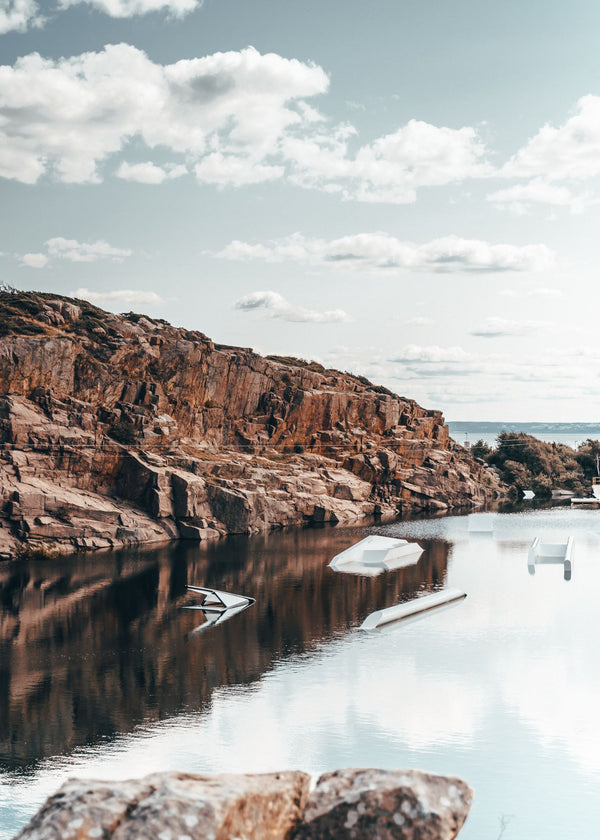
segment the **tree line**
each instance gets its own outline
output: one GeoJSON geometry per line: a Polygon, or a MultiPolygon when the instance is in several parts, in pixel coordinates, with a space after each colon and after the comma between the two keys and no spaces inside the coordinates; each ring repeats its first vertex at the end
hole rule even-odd
{"type": "Polygon", "coordinates": [[[501,432],[496,439],[496,447],[490,447],[482,439],[471,445],[471,454],[497,470],[501,480],[519,492],[530,489],[540,498],[549,498],[553,489],[565,489],[579,495],[590,495],[593,479],[598,478],[600,459],[600,441],[588,439],[575,449],[560,443],[547,443],[523,432],[501,432]]]}

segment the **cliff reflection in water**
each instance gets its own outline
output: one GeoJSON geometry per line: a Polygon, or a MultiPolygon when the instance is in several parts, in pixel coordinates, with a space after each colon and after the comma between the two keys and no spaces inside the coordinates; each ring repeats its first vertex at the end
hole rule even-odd
{"type": "Polygon", "coordinates": [[[209,702],[214,687],[257,681],[280,658],[309,651],[319,642],[358,626],[369,612],[409,598],[421,590],[432,590],[445,585],[449,545],[441,540],[422,540],[425,550],[417,565],[371,578],[337,574],[326,566],[332,556],[365,534],[357,531],[337,530],[309,530],[251,538],[234,538],[206,548],[182,544],[152,552],[85,555],[51,561],[8,564],[0,569],[0,767],[21,773],[45,757],[60,754],[185,710],[199,710],[209,702]],[[197,612],[180,609],[191,600],[185,589],[188,582],[253,596],[258,602],[236,618],[203,634],[189,635],[201,620],[197,612]]]}

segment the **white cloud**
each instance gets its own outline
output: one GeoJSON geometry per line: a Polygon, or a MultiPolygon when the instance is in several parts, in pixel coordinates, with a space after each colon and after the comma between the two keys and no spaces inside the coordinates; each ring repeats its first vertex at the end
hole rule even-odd
{"type": "Polygon", "coordinates": [[[534,178],[540,176],[548,181],[572,179],[587,179],[600,173],[600,96],[588,95],[581,98],[577,103],[575,111],[565,124],[557,128],[547,124],[542,127],[539,132],[504,165],[500,174],[506,177],[534,178]]]}
{"type": "Polygon", "coordinates": [[[202,0],[61,0],[60,7],[64,9],[82,3],[86,3],[114,18],[124,18],[156,11],[166,10],[175,17],[180,17],[202,6],[202,0]]]}
{"type": "Polygon", "coordinates": [[[266,313],[269,317],[295,323],[321,323],[348,322],[350,319],[347,313],[340,309],[324,311],[311,310],[290,303],[278,293],[271,291],[258,291],[238,299],[234,305],[236,309],[247,311],[260,310],[266,313]]]}
{"type": "MultiPolygon", "coordinates": [[[[491,174],[484,146],[475,129],[468,126],[456,129],[413,120],[391,133],[351,148],[358,134],[351,124],[332,124],[305,100],[328,91],[329,79],[322,67],[273,54],[262,55],[250,47],[238,52],[218,53],[169,65],[154,64],[141,50],[127,44],[107,45],[102,51],[51,61],[35,53],[21,58],[12,66],[0,66],[0,175],[33,184],[45,173],[65,182],[100,182],[100,165],[110,156],[124,151],[132,138],[139,138],[149,150],[160,148],[183,157],[200,182],[238,187],[283,178],[299,186],[338,193],[343,197],[362,201],[413,202],[420,187],[441,185],[491,174]]],[[[181,160],[169,168],[150,160],[135,164],[122,163],[116,171],[119,178],[157,184],[183,173],[181,160]]],[[[92,0],[114,16],[168,5],[158,0],[92,0]]],[[[194,0],[171,0],[170,10],[183,12],[194,0]]],[[[65,0],[70,5],[83,0],[65,0]]]]}
{"type": "MultiPolygon", "coordinates": [[[[262,166],[264,158],[277,152],[283,133],[292,126],[312,125],[315,115],[297,106],[300,100],[327,91],[328,77],[320,67],[272,54],[262,55],[252,48],[182,61],[165,66],[152,62],[144,52],[128,44],[107,45],[102,51],[54,61],[34,53],[19,59],[14,66],[0,66],[0,175],[32,183],[48,171],[64,182],[100,181],[98,165],[112,154],[121,151],[130,139],[137,135],[150,148],[162,147],[199,159],[206,154],[222,153],[224,167],[231,167],[229,156],[245,159],[253,165],[262,166]]],[[[264,175],[273,176],[268,166],[264,175]]]]}
{"type": "Polygon", "coordinates": [[[156,293],[151,291],[122,289],[105,292],[95,292],[86,288],[80,288],[72,292],[72,296],[79,299],[83,299],[98,305],[114,303],[133,305],[139,304],[151,305],[163,303],[163,299],[156,293]]]}
{"type": "Polygon", "coordinates": [[[456,129],[435,126],[418,120],[411,120],[404,126],[363,146],[352,156],[349,150],[349,140],[356,133],[352,126],[338,126],[333,132],[316,134],[308,137],[285,137],[282,144],[284,154],[292,165],[292,180],[302,186],[341,191],[345,197],[372,202],[410,203],[415,201],[417,188],[424,186],[437,186],[476,177],[484,177],[491,173],[491,167],[485,161],[485,147],[472,126],[456,129]]]}
{"type": "Polygon", "coordinates": [[[404,322],[406,326],[424,327],[433,325],[435,322],[432,318],[425,316],[416,316],[409,319],[404,322]]]}
{"type": "Polygon", "coordinates": [[[410,344],[401,349],[390,361],[393,363],[403,363],[418,362],[422,364],[439,363],[462,363],[471,359],[471,356],[459,346],[443,347],[437,345],[419,346],[421,345],[410,344]]]}
{"type": "Polygon", "coordinates": [[[32,26],[39,25],[42,21],[39,15],[39,8],[36,0],[0,0],[0,35],[12,31],[24,32],[32,26]]]}
{"type": "Polygon", "coordinates": [[[559,298],[563,296],[563,292],[560,290],[555,288],[541,287],[534,287],[536,288],[524,289],[506,289],[500,290],[499,294],[509,297],[527,297],[550,298],[559,298]]]}
{"type": "Polygon", "coordinates": [[[471,331],[471,335],[478,337],[493,338],[511,336],[528,335],[550,327],[550,322],[532,320],[518,321],[491,316],[485,319],[485,323],[478,328],[471,331]]]}
{"type": "Polygon", "coordinates": [[[62,237],[57,237],[46,241],[47,253],[50,258],[64,259],[74,262],[91,262],[101,259],[110,259],[114,261],[120,261],[132,254],[132,250],[116,248],[101,240],[91,243],[81,243],[73,239],[66,239],[62,237]]]}
{"type": "Polygon", "coordinates": [[[344,237],[330,241],[306,238],[299,234],[268,244],[252,244],[235,240],[214,256],[231,260],[261,259],[270,262],[294,261],[315,264],[324,264],[363,271],[428,270],[438,272],[460,271],[473,272],[532,271],[547,269],[554,262],[554,253],[543,244],[516,246],[505,244],[493,244],[479,240],[469,240],[451,235],[420,245],[404,241],[385,233],[363,233],[344,237]]]}
{"type": "Polygon", "coordinates": [[[254,161],[250,158],[238,155],[224,155],[220,152],[214,152],[206,157],[193,168],[198,181],[220,185],[228,185],[238,187],[261,182],[280,179],[285,171],[283,166],[263,165],[254,161]]]}
{"type": "Polygon", "coordinates": [[[42,253],[27,253],[21,257],[21,264],[28,267],[37,268],[41,268],[45,267],[48,261],[48,257],[42,253]]]}
{"type": "Polygon", "coordinates": [[[90,243],[83,243],[73,239],[67,239],[63,237],[56,237],[48,240],[45,244],[45,253],[27,253],[20,258],[22,264],[30,267],[41,268],[45,267],[50,260],[62,259],[74,262],[91,262],[103,259],[109,259],[113,261],[121,261],[132,254],[132,250],[116,248],[101,240],[90,243]]]}
{"type": "Polygon", "coordinates": [[[133,181],[146,184],[160,184],[167,180],[171,180],[187,174],[187,166],[174,164],[164,166],[160,166],[150,161],[142,162],[135,164],[130,164],[124,161],[121,164],[115,174],[120,178],[124,180],[133,181]]]}
{"type": "Polygon", "coordinates": [[[544,204],[556,206],[568,206],[574,214],[582,212],[593,199],[589,191],[582,195],[575,195],[567,187],[549,183],[544,178],[536,178],[525,184],[518,184],[508,188],[502,189],[488,195],[486,200],[508,207],[519,215],[527,212],[531,204],[544,204]]]}

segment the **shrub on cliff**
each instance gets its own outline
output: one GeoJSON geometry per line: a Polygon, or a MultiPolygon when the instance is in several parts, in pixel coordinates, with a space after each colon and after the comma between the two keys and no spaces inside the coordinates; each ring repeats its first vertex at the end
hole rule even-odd
{"type": "Polygon", "coordinates": [[[586,478],[590,482],[600,474],[600,441],[596,440],[588,439],[580,445],[575,456],[576,460],[582,469],[586,478]]]}
{"type": "Polygon", "coordinates": [[[553,488],[564,488],[575,493],[586,493],[589,483],[574,450],[563,444],[543,442],[528,434],[512,432],[502,432],[497,439],[497,447],[486,458],[487,462],[498,469],[504,482],[515,486],[518,490],[533,489],[538,497],[549,497],[553,488]]]}

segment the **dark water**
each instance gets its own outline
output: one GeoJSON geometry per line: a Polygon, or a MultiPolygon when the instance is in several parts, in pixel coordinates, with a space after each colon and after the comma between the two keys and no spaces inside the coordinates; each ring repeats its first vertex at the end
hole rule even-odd
{"type": "Polygon", "coordinates": [[[0,571],[0,838],[11,837],[65,778],[74,775],[119,779],[169,768],[199,772],[298,768],[316,772],[340,766],[413,767],[461,775],[476,788],[476,801],[460,840],[517,840],[600,837],[600,735],[597,725],[600,684],[597,595],[600,585],[600,512],[547,511],[498,516],[490,534],[468,532],[468,517],[395,524],[374,531],[418,539],[425,550],[417,565],[371,578],[334,573],[326,566],[332,556],[366,534],[356,529],[310,530],[223,541],[205,549],[182,544],[155,551],[87,555],[55,561],[4,565],[0,571]],[[466,589],[469,598],[455,608],[382,633],[364,634],[357,629],[368,613],[448,584],[466,589]],[[185,583],[219,588],[256,597],[256,604],[227,623],[196,633],[200,613],[181,608],[190,602],[185,583]],[[541,532],[576,534],[576,555],[572,580],[566,583],[557,568],[541,568],[534,577],[527,572],[526,557],[530,538],[541,532]]]}

